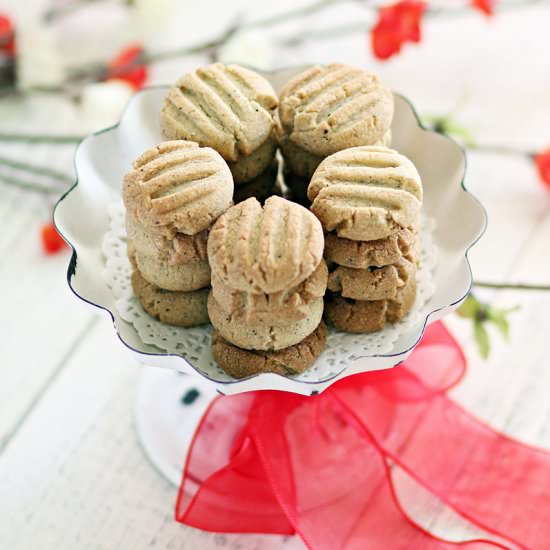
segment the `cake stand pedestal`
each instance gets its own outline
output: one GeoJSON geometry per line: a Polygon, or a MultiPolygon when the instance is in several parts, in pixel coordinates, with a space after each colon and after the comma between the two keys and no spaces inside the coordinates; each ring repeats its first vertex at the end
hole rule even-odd
{"type": "Polygon", "coordinates": [[[145,367],[139,385],[134,414],[135,424],[138,439],[148,459],[161,475],[174,485],[179,487],[189,447],[199,422],[210,403],[218,394],[209,382],[202,379],[198,376],[189,375],[168,369],[145,367]]]}

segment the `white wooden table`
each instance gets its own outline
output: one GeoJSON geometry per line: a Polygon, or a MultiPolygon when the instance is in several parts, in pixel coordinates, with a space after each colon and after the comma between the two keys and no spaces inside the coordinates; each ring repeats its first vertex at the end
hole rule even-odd
{"type": "MultiPolygon", "coordinates": [[[[0,321],[0,547],[12,550],[117,549],[299,549],[303,543],[292,537],[206,534],[173,522],[176,491],[151,467],[138,445],[132,424],[132,408],[140,369],[120,346],[108,321],[95,316],[72,296],[64,280],[69,254],[45,257],[37,235],[52,206],[41,196],[0,185],[0,293],[3,310],[0,321]]],[[[539,149],[550,144],[550,8],[535,7],[508,13],[488,22],[476,14],[427,21],[423,45],[407,48],[401,56],[384,65],[372,61],[364,33],[332,40],[307,42],[292,49],[275,50],[274,58],[281,64],[340,60],[374,68],[389,85],[410,97],[421,113],[441,114],[462,102],[457,118],[472,130],[479,141],[539,149]]],[[[470,365],[467,377],[454,393],[457,400],[495,427],[523,440],[550,448],[550,352],[547,347],[550,325],[550,293],[486,292],[477,295],[499,305],[521,304],[521,310],[512,316],[511,339],[508,345],[492,332],[493,349],[489,361],[481,361],[473,343],[470,325],[454,315],[446,321],[465,349],[470,365]]],[[[471,153],[466,184],[486,206],[490,221],[488,232],[470,254],[475,276],[483,280],[550,283],[550,191],[542,187],[529,160],[471,153]]],[[[72,132],[81,129],[76,110],[61,99],[44,98],[34,101],[0,101],[0,130],[72,132]]],[[[458,538],[474,532],[427,497],[404,502],[415,518],[441,537],[458,538]]],[[[73,146],[0,145],[0,154],[46,163],[71,173],[73,146]]],[[[336,11],[297,22],[295,26],[321,27],[368,15],[360,6],[347,4],[336,11]]],[[[203,61],[197,58],[162,64],[154,70],[153,81],[170,81],[183,66],[203,61]]],[[[219,20],[232,16],[220,9],[219,20]]],[[[278,2],[280,10],[293,3],[278,2]]]]}

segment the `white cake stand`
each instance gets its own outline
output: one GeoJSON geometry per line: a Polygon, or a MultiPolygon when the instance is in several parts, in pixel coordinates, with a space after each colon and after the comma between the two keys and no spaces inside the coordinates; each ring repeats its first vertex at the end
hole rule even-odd
{"type": "MultiPolygon", "coordinates": [[[[400,336],[389,353],[363,355],[348,367],[328,378],[304,381],[273,374],[262,374],[239,380],[206,376],[181,355],[164,353],[154,344],[145,344],[132,324],[123,319],[115,306],[115,297],[103,279],[104,259],[102,253],[102,241],[109,227],[108,205],[120,198],[121,182],[133,159],[161,140],[157,116],[168,87],[145,89],[134,97],[118,125],[87,137],[80,145],[75,158],[78,181],[58,202],[54,215],[56,226],[73,250],[67,274],[69,287],[78,298],[109,319],[121,343],[139,362],[156,368],[144,369],[136,403],[135,422],[138,437],[152,464],[172,483],[179,484],[186,453],[198,422],[208,405],[217,394],[230,394],[263,389],[287,391],[308,395],[319,393],[341,378],[360,372],[391,368],[406,359],[420,340],[427,324],[440,318],[460,305],[470,290],[472,279],[467,253],[484,231],[486,218],[483,206],[464,188],[465,157],[460,147],[451,139],[423,128],[411,104],[402,96],[395,94],[395,115],[392,127],[393,147],[414,160],[424,183],[424,212],[437,222],[433,237],[438,250],[438,262],[433,275],[436,290],[423,309],[422,321],[400,336]]],[[[277,89],[302,67],[264,74],[277,89]]]]}

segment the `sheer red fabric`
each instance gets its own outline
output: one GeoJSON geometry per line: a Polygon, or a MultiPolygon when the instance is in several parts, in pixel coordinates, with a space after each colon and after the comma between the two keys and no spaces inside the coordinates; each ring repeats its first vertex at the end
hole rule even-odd
{"type": "Polygon", "coordinates": [[[298,534],[309,548],[320,550],[452,549],[458,546],[471,550],[515,547],[541,550],[550,548],[550,453],[517,442],[481,423],[445,395],[461,378],[467,366],[459,346],[441,323],[431,324],[417,348],[401,366],[389,370],[355,375],[339,381],[320,395],[308,397],[288,393],[267,391],[216,398],[199,425],[188,457],[176,506],[176,520],[208,531],[298,534]],[[480,540],[457,542],[444,541],[425,531],[408,517],[396,497],[391,472],[393,463],[402,468],[420,484],[472,523],[499,537],[503,543],[480,540]]]}

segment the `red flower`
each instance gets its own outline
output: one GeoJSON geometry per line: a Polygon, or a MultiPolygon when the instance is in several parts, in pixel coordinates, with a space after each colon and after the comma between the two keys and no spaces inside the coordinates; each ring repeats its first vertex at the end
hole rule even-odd
{"type": "Polygon", "coordinates": [[[113,79],[119,79],[124,81],[131,85],[136,90],[140,89],[145,83],[148,77],[148,69],[146,64],[139,62],[144,53],[143,47],[138,44],[134,44],[124,49],[109,63],[106,80],[113,79]]]}
{"type": "Polygon", "coordinates": [[[381,7],[378,12],[378,20],[371,32],[371,39],[373,51],[376,57],[380,59],[387,59],[400,51],[403,44],[408,41],[418,43],[421,39],[421,31],[420,26],[421,20],[426,8],[426,3],[422,1],[412,0],[403,0],[394,4],[381,7]]]}
{"type": "Polygon", "coordinates": [[[494,10],[495,0],[470,0],[471,5],[485,14],[485,15],[490,16],[494,14],[494,10]]]}
{"type": "Polygon", "coordinates": [[[4,53],[11,57],[15,56],[15,32],[14,27],[10,19],[6,15],[0,14],[0,53],[4,53]]]}
{"type": "Polygon", "coordinates": [[[544,151],[534,156],[534,160],[538,169],[539,175],[543,183],[550,188],[550,147],[544,151]]]}
{"type": "Polygon", "coordinates": [[[42,245],[44,250],[46,254],[54,254],[66,247],[66,243],[58,232],[53,222],[43,225],[41,229],[41,235],[42,245]]]}

